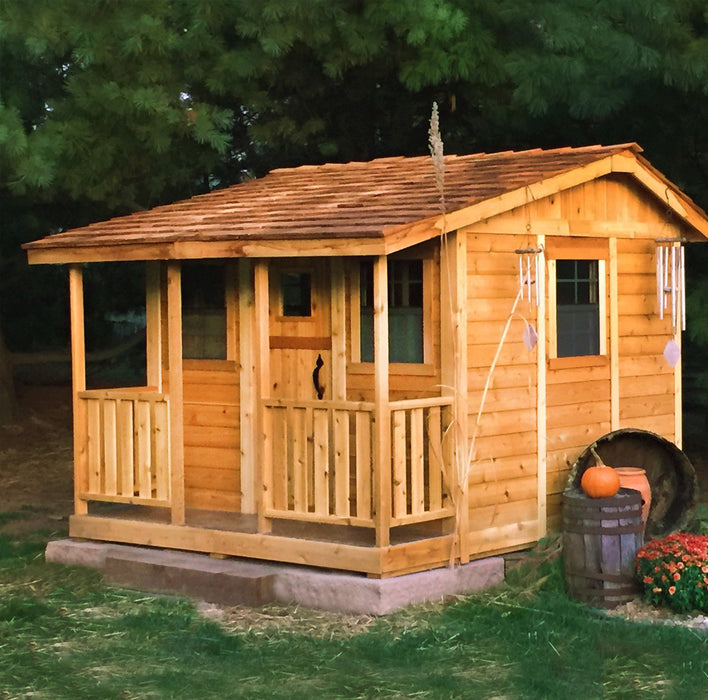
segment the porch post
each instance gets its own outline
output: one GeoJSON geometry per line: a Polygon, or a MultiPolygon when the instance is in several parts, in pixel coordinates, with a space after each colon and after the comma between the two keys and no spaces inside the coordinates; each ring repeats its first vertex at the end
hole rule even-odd
{"type": "Polygon", "coordinates": [[[182,358],[182,328],[181,269],[179,261],[169,261],[167,267],[167,296],[168,342],[169,390],[170,452],[171,494],[171,523],[182,526],[185,522],[184,453],[183,383],[182,358]]]}
{"type": "Polygon", "coordinates": [[[331,328],[332,350],[332,399],[346,401],[347,390],[346,381],[346,315],[345,298],[346,286],[343,259],[335,256],[331,261],[331,328]]]}
{"type": "Polygon", "coordinates": [[[251,260],[241,257],[238,261],[238,274],[239,362],[240,406],[239,425],[240,429],[241,487],[241,513],[254,515],[257,511],[257,486],[256,475],[258,432],[256,427],[258,395],[258,387],[256,381],[255,312],[254,284],[251,260]]]}
{"type": "Polygon", "coordinates": [[[269,278],[267,261],[259,260],[255,263],[254,274],[255,336],[255,365],[256,381],[255,385],[256,395],[255,399],[256,407],[255,453],[256,457],[255,478],[258,494],[258,532],[270,532],[270,519],[264,514],[272,505],[272,437],[263,406],[263,399],[270,395],[269,292],[269,278]]]}
{"type": "Polygon", "coordinates": [[[74,465],[74,512],[78,515],[85,515],[88,511],[88,503],[79,494],[88,492],[87,433],[87,415],[85,402],[79,399],[79,393],[86,389],[86,381],[83,280],[82,265],[72,263],[69,267],[69,292],[72,370],[73,441],[74,465]]]}
{"type": "Polygon", "coordinates": [[[384,254],[375,259],[373,268],[374,318],[374,352],[375,374],[374,400],[375,406],[373,474],[375,494],[375,512],[376,546],[387,547],[390,543],[391,503],[391,418],[389,400],[389,334],[388,301],[387,258],[384,254]]]}

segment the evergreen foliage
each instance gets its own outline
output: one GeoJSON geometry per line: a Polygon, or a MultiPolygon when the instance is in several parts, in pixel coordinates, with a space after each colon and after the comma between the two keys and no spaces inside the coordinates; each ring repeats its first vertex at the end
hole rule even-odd
{"type": "MultiPolygon", "coordinates": [[[[428,118],[433,100],[438,103],[447,153],[635,141],[645,148],[652,162],[703,205],[708,205],[708,143],[703,126],[708,115],[708,10],[701,0],[372,0],[0,0],[0,298],[6,298],[0,316],[13,350],[20,348],[8,306],[20,293],[5,280],[7,259],[19,256],[19,243],[54,231],[180,198],[281,166],[426,153],[428,118]]],[[[22,278],[23,297],[31,302],[37,273],[22,278]]]]}

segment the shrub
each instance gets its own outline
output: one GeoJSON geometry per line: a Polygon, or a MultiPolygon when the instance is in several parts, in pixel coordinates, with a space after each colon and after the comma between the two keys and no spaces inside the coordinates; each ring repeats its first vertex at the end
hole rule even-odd
{"type": "Polygon", "coordinates": [[[644,599],[654,605],[663,605],[677,612],[687,612],[693,610],[708,612],[708,536],[683,533],[674,533],[662,539],[651,541],[639,550],[636,561],[636,572],[644,591],[644,599]]]}

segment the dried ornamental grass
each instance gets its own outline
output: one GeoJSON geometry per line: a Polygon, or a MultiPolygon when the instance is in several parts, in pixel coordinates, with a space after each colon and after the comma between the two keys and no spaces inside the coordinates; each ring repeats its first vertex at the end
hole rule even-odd
{"type": "Polygon", "coordinates": [[[662,539],[653,540],[639,550],[636,561],[636,573],[643,588],[645,600],[651,604],[665,606],[677,612],[687,612],[693,610],[708,612],[708,536],[683,533],[674,533],[662,539]]]}

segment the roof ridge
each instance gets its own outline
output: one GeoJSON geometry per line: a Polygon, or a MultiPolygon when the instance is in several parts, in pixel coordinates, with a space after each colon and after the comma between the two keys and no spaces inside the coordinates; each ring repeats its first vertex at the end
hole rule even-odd
{"type": "MultiPolygon", "coordinates": [[[[615,144],[595,144],[579,146],[562,146],[550,148],[537,147],[519,150],[509,149],[498,151],[481,151],[469,153],[448,153],[443,156],[447,159],[492,157],[505,156],[521,156],[541,153],[550,155],[564,153],[577,153],[599,151],[631,150],[637,154],[644,150],[635,142],[624,142],[615,144]]],[[[298,166],[280,167],[272,169],[267,173],[290,173],[328,169],[350,168],[360,166],[395,164],[406,161],[429,159],[429,154],[405,156],[407,155],[383,156],[366,160],[352,160],[344,162],[329,162],[318,164],[302,164],[298,166]]]]}

